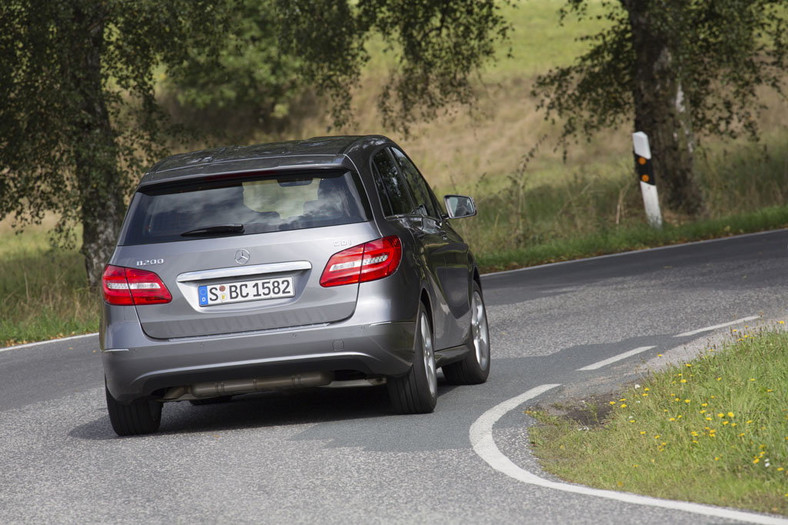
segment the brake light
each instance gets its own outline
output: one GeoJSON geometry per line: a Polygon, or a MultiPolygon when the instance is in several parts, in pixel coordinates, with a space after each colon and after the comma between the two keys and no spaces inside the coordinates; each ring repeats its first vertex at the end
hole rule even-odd
{"type": "Polygon", "coordinates": [[[104,300],[108,303],[114,305],[135,305],[168,303],[172,300],[172,296],[157,274],[149,271],[108,265],[105,270],[102,277],[102,287],[104,300]]]}
{"type": "Polygon", "coordinates": [[[401,240],[396,236],[390,236],[349,248],[333,255],[329,260],[321,276],[320,283],[322,287],[329,287],[375,280],[386,277],[394,273],[399,266],[402,256],[401,240]]]}

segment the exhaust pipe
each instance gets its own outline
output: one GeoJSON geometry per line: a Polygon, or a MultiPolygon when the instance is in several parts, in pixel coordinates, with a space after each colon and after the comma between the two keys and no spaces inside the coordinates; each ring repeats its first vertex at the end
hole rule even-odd
{"type": "Polygon", "coordinates": [[[312,372],[307,373],[281,377],[247,379],[200,383],[192,385],[173,387],[167,390],[161,401],[167,402],[172,401],[201,399],[266,391],[316,387],[330,384],[333,379],[333,374],[326,372],[312,372]]]}

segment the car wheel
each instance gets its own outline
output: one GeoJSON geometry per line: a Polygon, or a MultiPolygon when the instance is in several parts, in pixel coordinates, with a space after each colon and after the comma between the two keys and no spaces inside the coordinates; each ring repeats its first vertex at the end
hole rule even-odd
{"type": "Polygon", "coordinates": [[[393,409],[399,413],[432,413],[437,403],[437,369],[435,363],[431,326],[423,305],[418,315],[413,364],[409,372],[405,376],[389,378],[387,382],[388,389],[393,409]]]}
{"type": "Polygon", "coordinates": [[[126,436],[152,433],[157,431],[160,425],[162,407],[162,403],[146,398],[137,399],[128,404],[121,403],[116,400],[105,386],[105,390],[108,410],[111,423],[114,430],[119,436],[126,436]]]}
{"type": "Polygon", "coordinates": [[[470,344],[472,351],[461,361],[442,367],[445,377],[450,384],[478,384],[486,382],[490,369],[490,339],[485,306],[479,285],[474,282],[471,304],[471,325],[470,344]]]}

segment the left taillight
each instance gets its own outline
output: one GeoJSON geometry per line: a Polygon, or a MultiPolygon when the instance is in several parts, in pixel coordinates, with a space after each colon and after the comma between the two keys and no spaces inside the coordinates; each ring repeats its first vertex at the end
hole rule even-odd
{"type": "Polygon", "coordinates": [[[157,274],[149,271],[108,265],[102,276],[103,297],[106,302],[113,305],[137,305],[170,303],[172,296],[157,274]]]}
{"type": "Polygon", "coordinates": [[[320,283],[322,287],[329,287],[370,281],[380,279],[392,274],[398,269],[402,256],[402,248],[400,239],[396,236],[389,236],[349,248],[333,255],[329,260],[321,276],[320,283]]]}

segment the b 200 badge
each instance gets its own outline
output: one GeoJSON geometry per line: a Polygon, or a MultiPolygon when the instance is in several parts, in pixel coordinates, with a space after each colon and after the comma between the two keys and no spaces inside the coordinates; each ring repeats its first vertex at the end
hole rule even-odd
{"type": "Polygon", "coordinates": [[[156,259],[152,259],[138,260],[136,262],[136,266],[142,266],[157,265],[164,264],[165,260],[164,258],[160,258],[156,259]]]}

